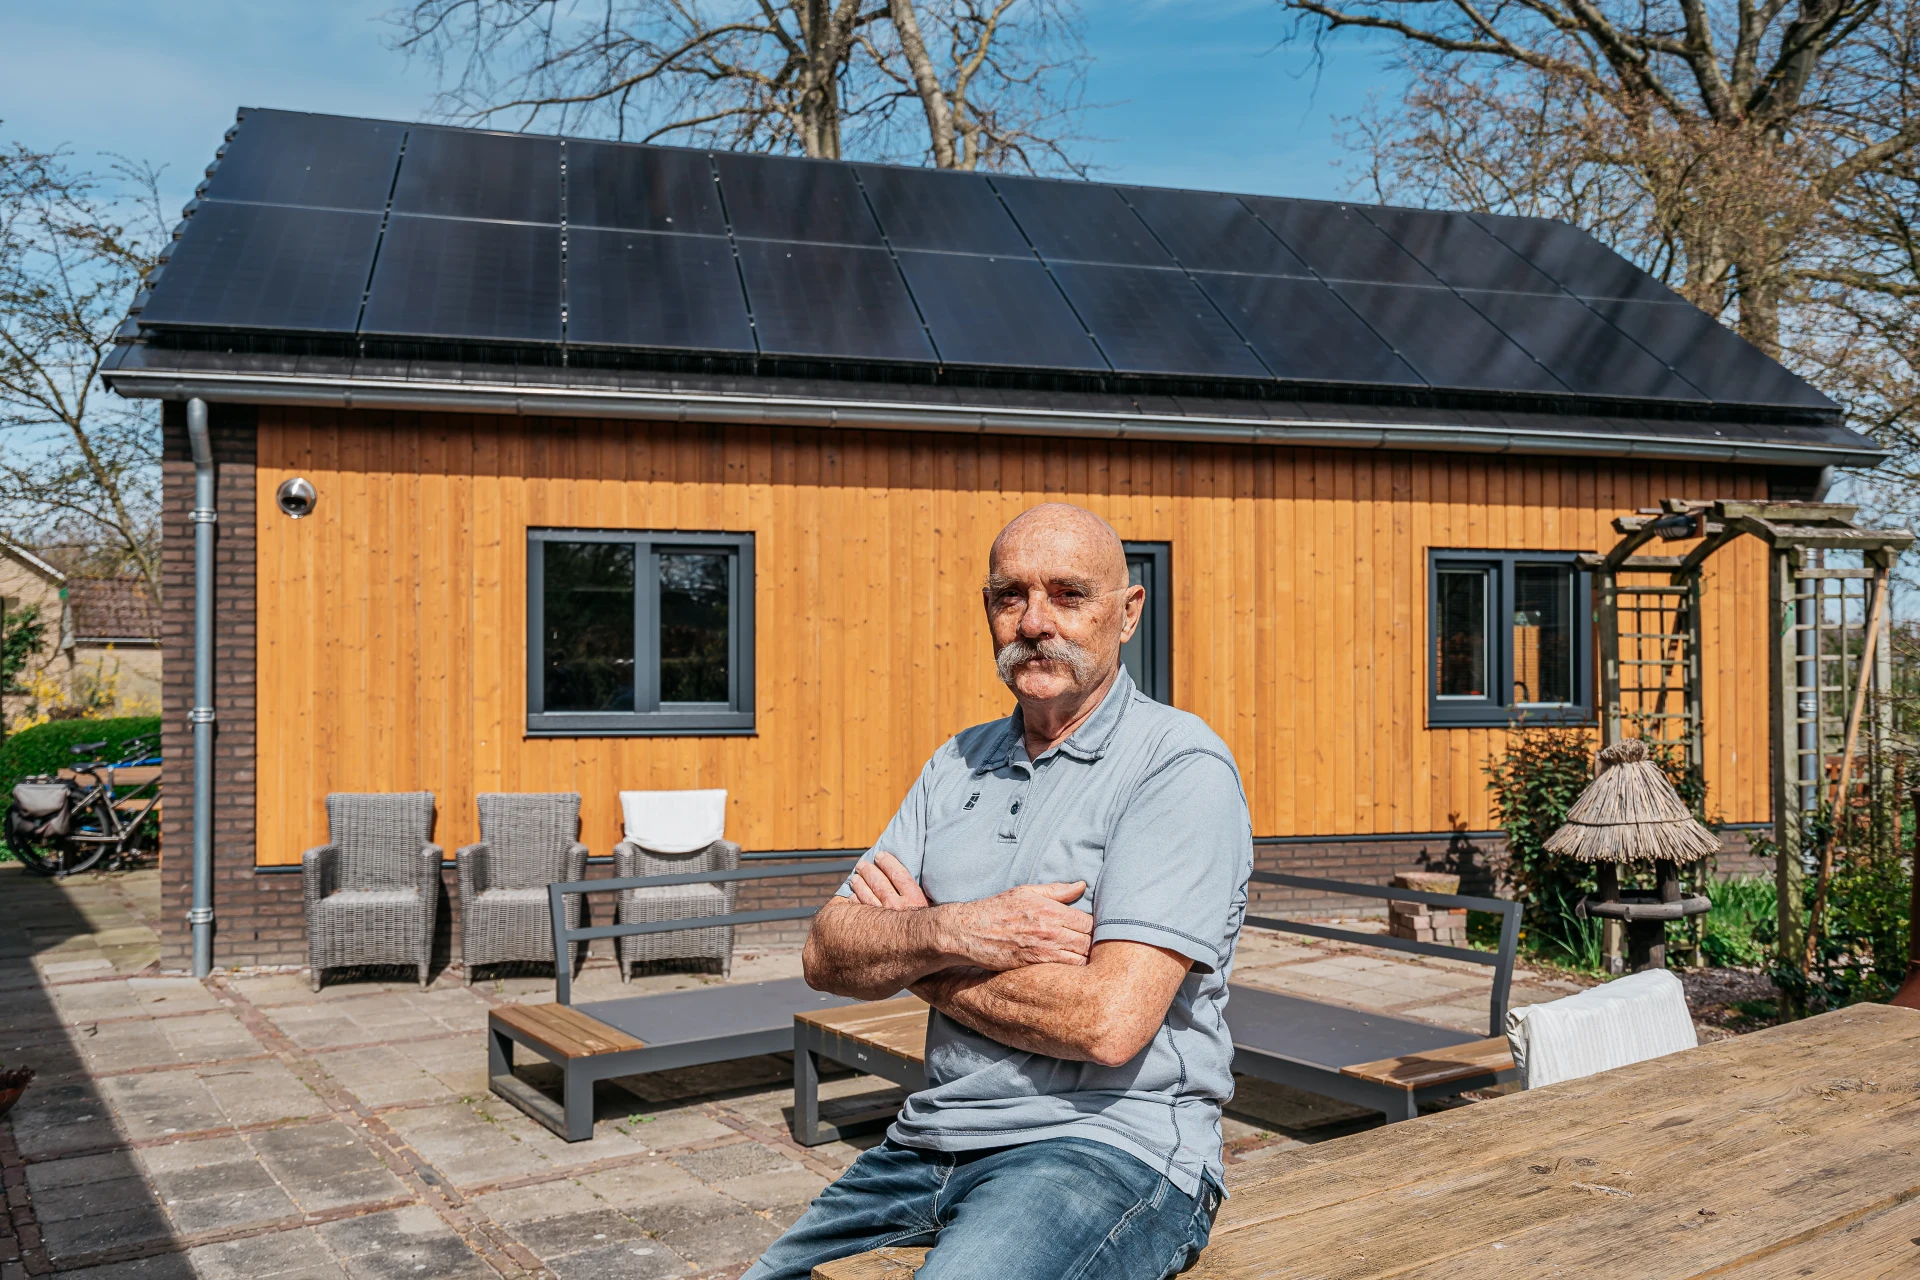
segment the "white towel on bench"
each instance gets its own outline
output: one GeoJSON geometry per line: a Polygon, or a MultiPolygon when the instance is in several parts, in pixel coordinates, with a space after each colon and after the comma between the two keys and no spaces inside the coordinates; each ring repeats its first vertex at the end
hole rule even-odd
{"type": "Polygon", "coordinates": [[[1527,1088],[1536,1088],[1696,1047],[1697,1037],[1680,980],[1667,970],[1653,970],[1618,979],[1563,999],[1509,1010],[1506,1033],[1514,1060],[1527,1088]]]}
{"type": "Polygon", "coordinates": [[[654,853],[687,853],[702,849],[723,838],[727,791],[723,789],[662,791],[621,791],[620,796],[626,840],[654,853]]]}

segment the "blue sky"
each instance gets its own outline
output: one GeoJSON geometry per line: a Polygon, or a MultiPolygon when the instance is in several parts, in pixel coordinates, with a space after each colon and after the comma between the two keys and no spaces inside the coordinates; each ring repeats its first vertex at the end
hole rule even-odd
{"type": "MultiPolygon", "coordinates": [[[[11,5],[0,50],[0,135],[40,147],[63,143],[90,161],[94,152],[114,152],[167,166],[162,191],[170,210],[184,203],[240,104],[408,119],[423,118],[433,89],[430,72],[388,48],[381,16],[396,0],[175,0],[63,0],[51,5],[11,5]]],[[[1109,177],[1132,182],[1308,196],[1339,196],[1346,183],[1335,167],[1337,118],[1360,110],[1371,87],[1390,88],[1393,80],[1377,50],[1350,43],[1337,46],[1317,74],[1304,51],[1279,46],[1289,28],[1272,0],[1084,0],[1092,52],[1088,100],[1114,104],[1089,116],[1090,155],[1109,177]]]]}

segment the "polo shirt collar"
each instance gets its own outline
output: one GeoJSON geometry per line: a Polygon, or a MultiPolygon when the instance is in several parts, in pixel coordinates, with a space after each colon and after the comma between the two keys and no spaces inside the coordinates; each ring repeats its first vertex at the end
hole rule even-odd
{"type": "MultiPolygon", "coordinates": [[[[1054,750],[1086,762],[1096,761],[1106,754],[1136,687],[1126,668],[1122,664],[1111,687],[1091,716],[1054,750]]],[[[977,775],[1004,767],[1017,758],[1024,759],[1024,723],[1022,710],[1016,706],[1004,723],[1005,729],[991,757],[973,771],[977,775]]]]}

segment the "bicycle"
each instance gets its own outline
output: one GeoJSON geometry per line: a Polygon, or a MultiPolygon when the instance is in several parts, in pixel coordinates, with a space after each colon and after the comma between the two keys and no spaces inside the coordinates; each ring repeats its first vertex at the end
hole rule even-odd
{"type": "MultiPolygon", "coordinates": [[[[158,845],[158,820],[152,817],[161,800],[160,756],[151,737],[130,740],[122,745],[120,761],[97,759],[73,765],[70,777],[37,774],[16,785],[4,822],[7,847],[29,870],[42,875],[62,877],[93,868],[104,859],[111,870],[158,845]],[[135,770],[142,771],[122,786],[118,774],[135,770]]],[[[105,740],[68,747],[76,758],[108,746],[105,740]]]]}

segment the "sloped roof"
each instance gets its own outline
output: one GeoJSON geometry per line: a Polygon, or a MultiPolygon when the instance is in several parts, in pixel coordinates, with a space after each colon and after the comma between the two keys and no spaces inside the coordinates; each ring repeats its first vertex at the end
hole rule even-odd
{"type": "Polygon", "coordinates": [[[156,642],[160,637],[160,619],[158,607],[143,583],[134,579],[96,579],[74,578],[67,584],[67,604],[71,614],[73,635],[79,643],[120,642],[156,642]]]}
{"type": "Polygon", "coordinates": [[[912,424],[966,430],[1099,430],[1108,434],[1311,440],[1331,425],[1395,445],[1624,453],[1860,464],[1879,457],[1825,396],[1580,230],[1550,221],[690,150],[244,109],[182,226],[172,253],[136,302],[106,376],[127,394],[570,412],[838,424],[919,414],[912,424]]]}

